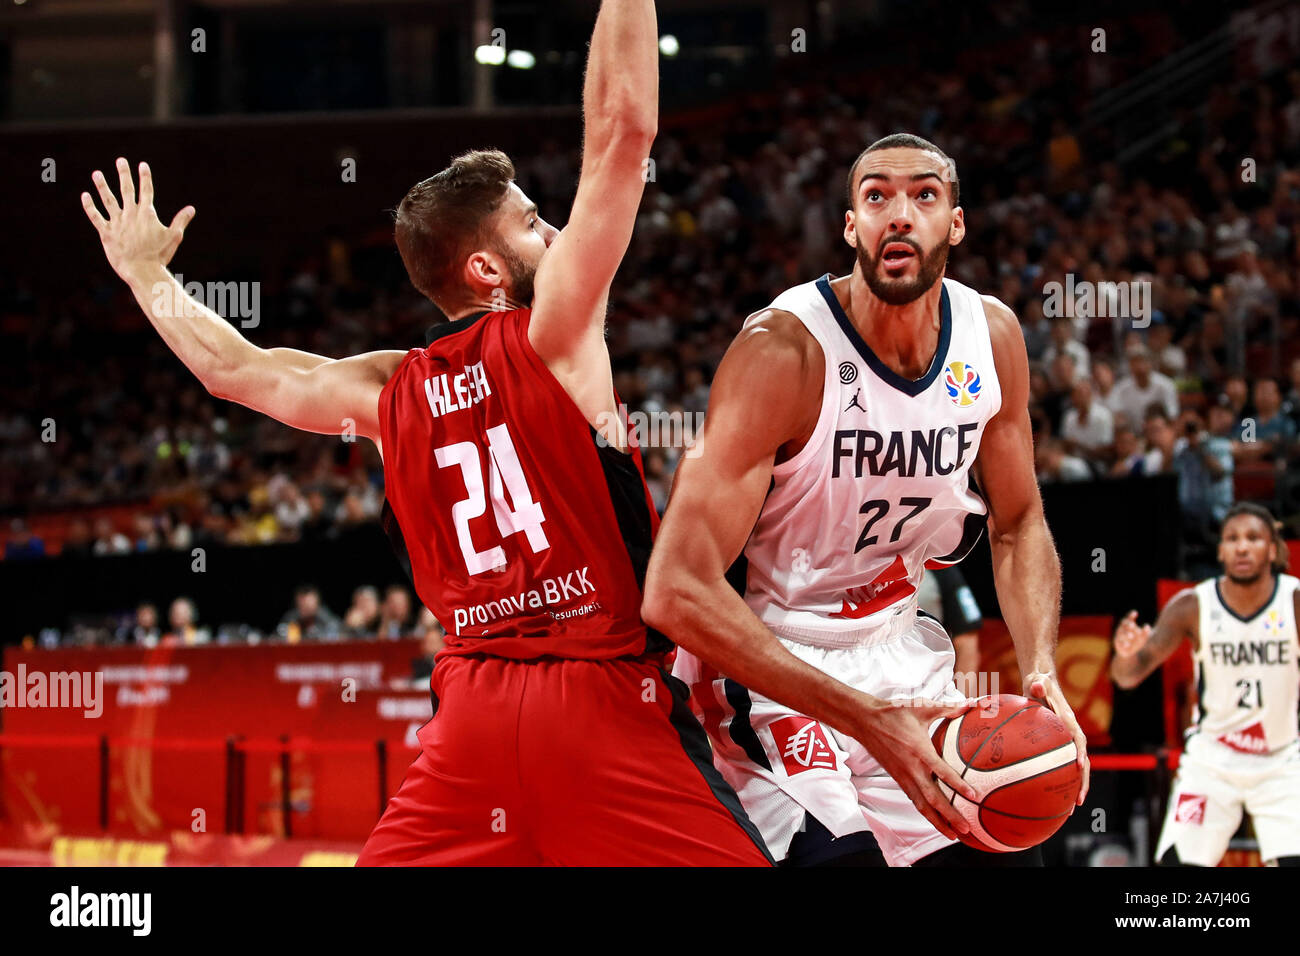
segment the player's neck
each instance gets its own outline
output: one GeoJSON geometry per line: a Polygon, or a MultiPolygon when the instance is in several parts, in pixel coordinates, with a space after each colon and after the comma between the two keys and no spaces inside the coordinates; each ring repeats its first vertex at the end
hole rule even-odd
{"type": "Polygon", "coordinates": [[[1258,580],[1248,584],[1235,582],[1226,575],[1219,578],[1219,587],[1223,600],[1234,611],[1243,616],[1257,612],[1271,596],[1276,585],[1276,577],[1270,573],[1259,576],[1258,580]]]}
{"type": "Polygon", "coordinates": [[[844,286],[841,298],[847,315],[863,339],[879,359],[892,370],[907,379],[914,380],[924,376],[930,368],[937,350],[940,332],[940,305],[943,282],[937,282],[921,296],[909,303],[897,306],[886,303],[872,292],[856,267],[844,286]]]}
{"type": "Polygon", "coordinates": [[[499,312],[514,311],[528,306],[524,303],[517,302],[512,299],[506,298],[493,300],[491,299],[481,300],[464,306],[448,317],[452,321],[495,311],[499,312]]]}

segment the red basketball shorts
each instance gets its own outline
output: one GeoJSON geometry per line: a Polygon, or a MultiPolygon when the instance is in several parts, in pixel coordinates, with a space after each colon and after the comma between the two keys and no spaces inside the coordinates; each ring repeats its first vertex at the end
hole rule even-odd
{"type": "Polygon", "coordinates": [[[525,661],[470,655],[441,658],[434,671],[435,717],[418,732],[422,750],[363,848],[357,865],[771,865],[770,857],[734,792],[713,767],[706,736],[687,704],[686,687],[653,663],[629,660],[599,661],[552,659],[525,661]]]}

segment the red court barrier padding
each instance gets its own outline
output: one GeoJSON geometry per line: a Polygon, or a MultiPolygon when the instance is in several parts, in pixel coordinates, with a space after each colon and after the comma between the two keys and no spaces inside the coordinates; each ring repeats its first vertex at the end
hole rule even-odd
{"type": "MultiPolygon", "coordinates": [[[[1112,688],[1108,674],[1112,621],[1109,616],[1069,616],[1061,618],[1057,654],[1057,667],[1063,690],[1087,738],[1090,747],[1102,747],[1110,744],[1109,728],[1112,710],[1112,688]]],[[[976,696],[1000,693],[1021,694],[1022,682],[1013,642],[1004,621],[986,619],[980,631],[979,641],[981,658],[979,672],[997,676],[997,687],[978,687],[976,696]]]]}
{"type": "Polygon", "coordinates": [[[107,787],[107,832],[114,836],[156,839],[170,831],[257,834],[331,840],[363,840],[379,816],[382,800],[394,791],[416,751],[415,732],[433,713],[427,687],[410,682],[411,661],[421,653],[416,640],[334,644],[38,650],[5,649],[4,670],[12,676],[77,672],[102,677],[102,714],[88,717],[84,707],[6,707],[0,714],[0,822],[59,833],[100,831],[107,787]],[[286,826],[284,778],[287,762],[290,810],[286,826]],[[106,766],[101,744],[108,741],[106,766]]]}
{"type": "Polygon", "coordinates": [[[287,840],[269,836],[233,836],[174,831],[148,839],[129,839],[79,834],[56,834],[0,825],[0,866],[154,867],[173,866],[354,866],[362,843],[313,840],[287,840]]]}

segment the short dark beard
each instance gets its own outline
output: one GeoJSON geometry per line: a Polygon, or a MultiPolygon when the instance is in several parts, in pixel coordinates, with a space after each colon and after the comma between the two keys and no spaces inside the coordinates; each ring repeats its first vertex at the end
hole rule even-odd
{"type": "Polygon", "coordinates": [[[926,255],[915,240],[897,236],[887,237],[881,243],[880,251],[873,258],[860,243],[857,249],[857,260],[868,287],[877,298],[889,305],[898,306],[909,304],[924,295],[943,276],[950,247],[946,240],[939,242],[931,252],[926,255]],[[884,246],[895,242],[901,242],[910,246],[921,259],[920,267],[917,278],[909,282],[899,282],[882,278],[877,269],[883,255],[884,246]]]}
{"type": "Polygon", "coordinates": [[[524,307],[530,307],[534,297],[534,282],[537,266],[530,265],[508,248],[503,247],[497,250],[504,260],[509,279],[509,298],[524,307]]]}

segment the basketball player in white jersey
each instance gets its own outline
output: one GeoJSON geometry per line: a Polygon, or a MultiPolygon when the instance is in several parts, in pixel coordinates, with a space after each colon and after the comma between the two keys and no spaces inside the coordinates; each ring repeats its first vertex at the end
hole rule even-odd
{"type": "Polygon", "coordinates": [[[1004,304],[943,277],[948,251],[965,236],[955,165],[937,146],[903,133],[868,146],[850,169],[844,239],[857,253],[852,274],[794,286],[748,320],[719,367],[696,453],[682,462],[649,567],[642,615],[681,646],[674,672],[692,688],[692,702],[714,744],[715,764],[737,792],[775,858],[792,863],[912,864],[997,861],[954,841],[967,827],[934,781],[972,793],[936,755],[927,733],[938,717],[960,714],[971,705],[953,684],[953,646],[941,625],[917,612],[917,587],[925,566],[960,562],[989,522],[998,597],[1015,643],[1026,695],[1044,699],[1074,733],[1087,788],[1085,741],[1056,677],[1054,656],[1059,614],[1060,571],[1035,479],[1028,401],[1028,362],[1019,323],[1004,304]]]}
{"type": "Polygon", "coordinates": [[[1251,815],[1263,860],[1279,865],[1300,867],[1300,730],[1296,714],[1300,698],[1300,654],[1296,622],[1300,612],[1300,580],[1284,573],[1288,554],[1269,511],[1257,505],[1244,503],[1232,506],[1222,526],[1218,555],[1226,573],[1175,595],[1152,625],[1139,626],[1132,611],[1116,629],[1111,675],[1120,687],[1134,688],[1167,659],[1185,639],[1192,642],[1197,700],[1156,853],[1157,862],[1167,865],[1217,866],[1241,821],[1243,810],[1251,815]]]}

